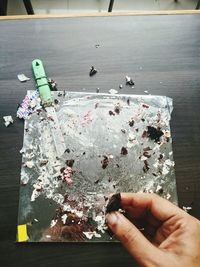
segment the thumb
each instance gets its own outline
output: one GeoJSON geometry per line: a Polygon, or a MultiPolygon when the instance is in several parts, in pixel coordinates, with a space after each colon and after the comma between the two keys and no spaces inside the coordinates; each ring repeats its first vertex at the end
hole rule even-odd
{"type": "Polygon", "coordinates": [[[149,242],[141,232],[137,229],[135,225],[130,222],[124,215],[118,212],[114,212],[107,215],[106,219],[108,226],[114,234],[121,242],[129,252],[142,266],[159,266],[161,253],[162,253],[159,249],[149,242]]]}

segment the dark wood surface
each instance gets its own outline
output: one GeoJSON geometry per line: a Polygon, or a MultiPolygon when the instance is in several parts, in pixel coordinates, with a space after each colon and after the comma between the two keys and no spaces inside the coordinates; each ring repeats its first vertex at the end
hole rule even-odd
{"type": "Polygon", "coordinates": [[[7,6],[8,2],[7,4],[8,1],[6,0],[1,0],[0,3],[0,16],[4,16],[7,15],[7,6]]]}
{"type": "Polygon", "coordinates": [[[83,18],[41,19],[32,20],[0,21],[0,114],[1,118],[0,129],[0,259],[1,266],[79,266],[134,266],[132,259],[120,244],[15,244],[21,158],[19,151],[22,147],[23,135],[23,123],[16,118],[13,125],[7,128],[3,124],[2,116],[7,115],[16,116],[17,104],[22,101],[27,89],[34,89],[34,82],[20,83],[17,79],[17,73],[23,73],[32,78],[31,67],[31,61],[35,58],[41,58],[45,64],[48,75],[57,81],[60,90],[74,90],[81,91],[85,87],[87,91],[94,92],[98,86],[101,92],[107,92],[111,88],[118,88],[119,84],[125,84],[125,74],[134,78],[136,84],[134,89],[124,86],[120,93],[144,94],[145,89],[152,94],[170,96],[174,101],[174,109],[171,123],[179,205],[193,206],[192,214],[200,219],[200,33],[200,15],[177,15],[172,16],[140,16],[83,18]],[[92,64],[98,69],[98,73],[93,77],[89,77],[88,73],[92,64]],[[101,46],[95,49],[96,44],[101,46]]]}

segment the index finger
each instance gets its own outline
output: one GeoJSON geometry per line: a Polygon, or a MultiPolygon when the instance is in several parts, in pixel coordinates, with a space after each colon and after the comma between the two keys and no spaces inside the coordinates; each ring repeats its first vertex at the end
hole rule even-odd
{"type": "Polygon", "coordinates": [[[165,221],[174,216],[178,214],[185,214],[182,210],[167,200],[155,194],[151,193],[121,193],[121,204],[124,208],[128,206],[133,208],[133,210],[136,209],[136,210],[140,209],[145,211],[146,210],[150,211],[152,215],[156,218],[161,221],[165,221]]]}

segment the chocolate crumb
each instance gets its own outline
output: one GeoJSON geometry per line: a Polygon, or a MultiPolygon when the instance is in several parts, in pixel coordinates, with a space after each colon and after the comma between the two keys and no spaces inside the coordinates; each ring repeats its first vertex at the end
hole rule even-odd
{"type": "Polygon", "coordinates": [[[125,129],[121,129],[121,132],[125,134],[126,132],[126,130],[125,129]]]}
{"type": "Polygon", "coordinates": [[[126,82],[126,84],[131,86],[135,85],[134,81],[131,79],[130,81],[126,82]]]}
{"type": "Polygon", "coordinates": [[[62,95],[62,93],[60,92],[58,92],[58,97],[61,97],[62,95]]]}
{"type": "Polygon", "coordinates": [[[127,99],[127,103],[130,107],[130,99],[127,99]]]}
{"type": "Polygon", "coordinates": [[[94,183],[94,184],[98,184],[100,180],[101,179],[97,179],[94,183]]]}
{"type": "Polygon", "coordinates": [[[40,116],[40,114],[42,111],[42,109],[37,109],[36,111],[38,116],[39,114],[40,116]]]}
{"type": "Polygon", "coordinates": [[[134,130],[137,132],[140,130],[138,128],[134,130]]]}
{"type": "Polygon", "coordinates": [[[144,138],[148,136],[148,132],[145,130],[144,129],[142,136],[142,138],[144,138]]]}
{"type": "Polygon", "coordinates": [[[60,175],[59,175],[55,178],[58,180],[62,180],[62,176],[60,175]]]}
{"type": "Polygon", "coordinates": [[[109,201],[106,208],[106,213],[108,213],[119,210],[121,207],[121,197],[120,193],[119,193],[112,195],[112,196],[109,201]]]}
{"type": "Polygon", "coordinates": [[[127,155],[128,153],[128,151],[126,147],[122,147],[121,150],[121,154],[123,155],[127,155]]]}
{"type": "Polygon", "coordinates": [[[143,118],[140,120],[144,122],[146,120],[143,118]]]}
{"type": "Polygon", "coordinates": [[[98,108],[99,104],[100,103],[95,103],[95,109],[98,108]]]}
{"type": "Polygon", "coordinates": [[[116,114],[120,114],[120,108],[117,104],[114,109],[114,110],[116,114]]]}
{"type": "Polygon", "coordinates": [[[70,149],[68,147],[65,151],[64,154],[65,152],[70,153],[70,149]]]}
{"type": "Polygon", "coordinates": [[[163,154],[160,154],[158,158],[158,159],[160,162],[163,158],[163,154]]]}
{"type": "Polygon", "coordinates": [[[144,151],[143,153],[143,157],[144,156],[148,158],[152,157],[151,156],[148,151],[144,151]]]}
{"type": "Polygon", "coordinates": [[[57,104],[60,102],[56,99],[54,99],[54,103],[57,104]]]}
{"type": "Polygon", "coordinates": [[[119,168],[120,167],[119,164],[117,164],[115,165],[119,168]]]}
{"type": "Polygon", "coordinates": [[[149,165],[147,161],[148,160],[144,160],[144,164],[143,171],[146,173],[150,168],[149,169],[149,165]]]}
{"type": "Polygon", "coordinates": [[[108,165],[108,163],[109,161],[107,156],[103,155],[104,159],[101,161],[102,165],[102,168],[105,169],[108,165]]]}
{"type": "Polygon", "coordinates": [[[67,166],[72,168],[73,167],[74,161],[73,159],[69,159],[71,160],[66,160],[66,164],[67,166]]]}
{"type": "Polygon", "coordinates": [[[150,139],[156,141],[154,142],[158,142],[160,141],[160,137],[164,134],[160,129],[161,128],[157,128],[156,130],[156,128],[151,126],[147,126],[148,130],[147,132],[148,136],[150,139]]]}
{"type": "Polygon", "coordinates": [[[85,153],[87,152],[83,152],[83,155],[87,154],[85,153]]]}
{"type": "Polygon", "coordinates": [[[43,190],[43,188],[37,188],[36,191],[38,192],[42,192],[43,190]]]}
{"type": "Polygon", "coordinates": [[[132,119],[133,120],[129,121],[129,126],[132,127],[134,126],[135,121],[132,119]]]}
{"type": "Polygon", "coordinates": [[[145,104],[143,104],[142,107],[147,108],[149,108],[149,105],[145,104]]]}
{"type": "Polygon", "coordinates": [[[41,161],[39,165],[41,166],[39,167],[45,166],[48,162],[48,160],[45,160],[41,161]]]}
{"type": "Polygon", "coordinates": [[[156,192],[159,194],[163,194],[164,192],[163,188],[161,188],[156,192]]]}
{"type": "Polygon", "coordinates": [[[128,76],[124,77],[126,78],[126,85],[130,85],[131,86],[135,85],[134,81],[128,76]]]}
{"type": "Polygon", "coordinates": [[[144,148],[143,149],[144,152],[147,151],[153,150],[149,147],[146,147],[144,148]]]}
{"type": "Polygon", "coordinates": [[[57,90],[57,85],[56,81],[52,80],[54,79],[49,78],[48,81],[49,86],[51,91],[57,91],[58,89],[57,90]]]}
{"type": "Polygon", "coordinates": [[[114,112],[110,110],[109,113],[110,116],[115,116],[115,113],[114,112]]]}
{"type": "Polygon", "coordinates": [[[62,167],[60,170],[61,173],[63,173],[65,169],[65,167],[62,167]]]}
{"type": "Polygon", "coordinates": [[[108,182],[111,182],[112,181],[112,177],[109,177],[108,180],[108,182]]]}
{"type": "Polygon", "coordinates": [[[48,120],[54,121],[53,117],[50,116],[46,118],[48,118],[48,120]]]}
{"type": "Polygon", "coordinates": [[[91,66],[89,74],[91,76],[95,75],[97,72],[97,70],[93,67],[95,66],[91,66]]]}

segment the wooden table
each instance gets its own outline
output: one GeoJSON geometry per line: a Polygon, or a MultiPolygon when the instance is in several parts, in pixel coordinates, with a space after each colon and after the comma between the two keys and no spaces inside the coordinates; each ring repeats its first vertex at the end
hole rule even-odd
{"type": "MultiPolygon", "coordinates": [[[[32,78],[31,67],[31,61],[35,58],[40,58],[44,61],[48,75],[57,81],[60,90],[73,90],[82,91],[84,87],[89,92],[95,92],[96,88],[100,88],[100,92],[107,92],[111,88],[118,88],[119,84],[125,83],[125,75],[131,76],[135,81],[135,89],[124,86],[120,93],[143,94],[146,89],[151,94],[166,95],[174,99],[174,109],[171,124],[174,156],[176,164],[176,173],[178,193],[180,206],[193,206],[192,214],[200,219],[200,33],[200,13],[190,11],[177,14],[167,12],[151,14],[113,14],[109,16],[104,14],[75,17],[74,15],[68,18],[51,16],[45,19],[40,16],[32,17],[7,17],[0,20],[0,116],[9,115],[15,116],[18,104],[22,101],[27,89],[34,89],[34,79],[26,83],[20,83],[17,79],[17,73],[23,73],[32,78]],[[98,73],[93,77],[89,77],[88,72],[92,64],[98,69],[98,73]],[[99,44],[99,48],[94,47],[99,44]]],[[[0,228],[1,266],[18,266],[23,267],[32,265],[46,266],[133,266],[132,259],[120,244],[15,244],[19,190],[21,156],[18,151],[22,148],[23,132],[23,122],[17,119],[9,128],[5,127],[1,118],[0,131],[0,190],[0,228]]]]}

